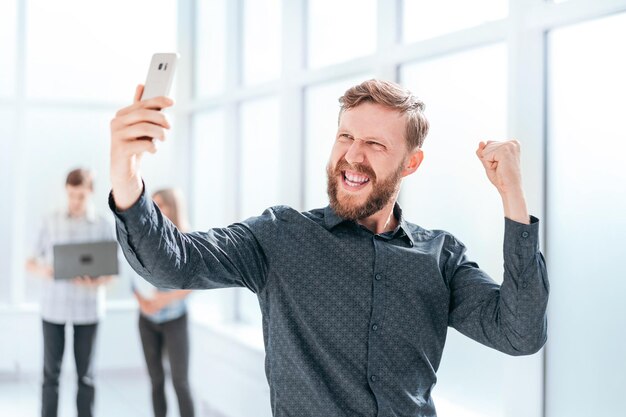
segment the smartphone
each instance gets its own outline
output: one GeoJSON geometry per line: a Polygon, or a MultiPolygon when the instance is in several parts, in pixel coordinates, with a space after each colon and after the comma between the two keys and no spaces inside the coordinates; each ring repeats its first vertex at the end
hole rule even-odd
{"type": "MultiPolygon", "coordinates": [[[[143,100],[160,96],[168,96],[172,85],[177,63],[179,57],[179,53],[155,53],[152,57],[143,91],[141,98],[143,100]]],[[[139,137],[138,140],[153,140],[153,138],[147,137],[139,137]]]]}
{"type": "Polygon", "coordinates": [[[160,96],[168,96],[172,85],[177,63],[179,57],[179,53],[155,53],[152,57],[142,96],[142,100],[160,96]]]}

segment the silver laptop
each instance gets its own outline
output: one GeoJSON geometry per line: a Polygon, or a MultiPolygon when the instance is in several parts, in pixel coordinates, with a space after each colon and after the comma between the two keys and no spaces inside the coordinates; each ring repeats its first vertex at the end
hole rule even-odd
{"type": "Polygon", "coordinates": [[[85,275],[93,277],[118,274],[118,246],[116,241],[97,241],[99,242],[64,244],[60,244],[54,245],[53,250],[54,275],[55,279],[69,279],[85,275]]]}

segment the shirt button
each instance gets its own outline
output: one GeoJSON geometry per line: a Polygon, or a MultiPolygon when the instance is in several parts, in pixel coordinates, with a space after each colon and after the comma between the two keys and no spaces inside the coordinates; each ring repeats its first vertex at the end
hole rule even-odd
{"type": "Polygon", "coordinates": [[[527,288],[528,287],[528,283],[526,282],[525,281],[522,285],[523,288],[527,288]]]}
{"type": "Polygon", "coordinates": [[[376,382],[378,378],[377,377],[376,375],[372,375],[370,378],[372,382],[376,382]]]}
{"type": "Polygon", "coordinates": [[[527,231],[523,231],[521,236],[524,238],[528,238],[529,237],[529,233],[527,231]]]}
{"type": "Polygon", "coordinates": [[[376,330],[377,332],[378,326],[377,324],[373,324],[372,327],[372,328],[375,332],[376,330]]]}
{"type": "Polygon", "coordinates": [[[376,280],[380,280],[382,279],[382,275],[380,274],[376,274],[375,277],[376,280]]]}

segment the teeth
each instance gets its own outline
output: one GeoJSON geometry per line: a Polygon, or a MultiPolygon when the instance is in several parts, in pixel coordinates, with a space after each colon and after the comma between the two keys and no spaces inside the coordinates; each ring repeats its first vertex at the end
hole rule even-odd
{"type": "Polygon", "coordinates": [[[354,183],[361,184],[366,182],[370,179],[368,177],[350,174],[346,172],[345,175],[346,179],[351,182],[354,183]]]}

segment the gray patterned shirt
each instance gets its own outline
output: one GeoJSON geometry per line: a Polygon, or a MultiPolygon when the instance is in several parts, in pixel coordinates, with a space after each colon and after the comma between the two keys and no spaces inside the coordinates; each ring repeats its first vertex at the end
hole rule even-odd
{"type": "Polygon", "coordinates": [[[158,287],[201,289],[244,286],[256,293],[261,307],[266,355],[266,374],[270,387],[272,412],[275,417],[390,416],[436,416],[431,396],[449,325],[478,342],[512,355],[532,354],[542,347],[546,339],[546,308],[548,296],[548,282],[544,261],[538,247],[538,220],[532,216],[530,226],[505,219],[504,254],[505,268],[503,285],[499,286],[474,263],[466,259],[464,245],[446,231],[426,230],[405,220],[398,204],[393,211],[400,224],[393,232],[375,234],[354,222],[340,219],[330,207],[303,212],[284,206],[269,207],[263,214],[225,228],[215,228],[206,232],[180,233],[144,194],[137,203],[124,212],[117,212],[111,196],[109,202],[116,216],[118,239],[129,262],[138,273],[158,287]]]}

